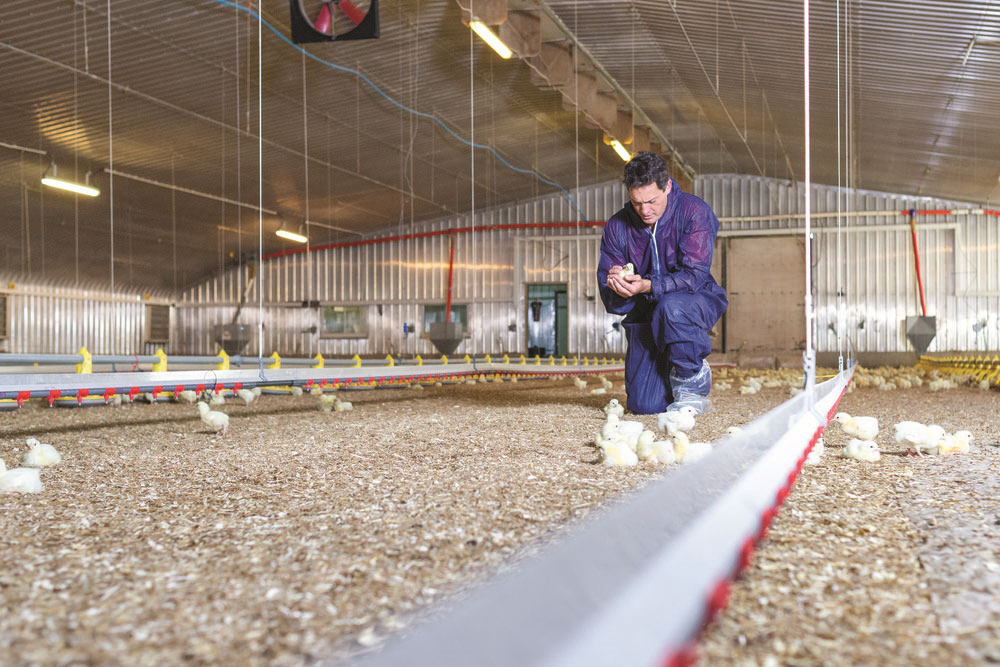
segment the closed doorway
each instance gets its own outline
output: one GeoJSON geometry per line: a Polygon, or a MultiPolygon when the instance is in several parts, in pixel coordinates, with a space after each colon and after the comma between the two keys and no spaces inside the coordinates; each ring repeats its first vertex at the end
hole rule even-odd
{"type": "Polygon", "coordinates": [[[527,297],[526,302],[526,324],[528,356],[561,356],[568,353],[568,310],[567,287],[565,283],[526,284],[527,297]]]}

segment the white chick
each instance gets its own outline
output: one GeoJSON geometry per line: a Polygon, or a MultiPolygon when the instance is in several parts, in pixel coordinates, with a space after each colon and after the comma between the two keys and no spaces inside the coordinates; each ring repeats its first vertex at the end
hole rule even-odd
{"type": "Polygon", "coordinates": [[[759,387],[755,385],[744,385],[740,387],[740,395],[746,395],[755,394],[759,392],[759,387]]]}
{"type": "Polygon", "coordinates": [[[609,391],[614,388],[613,382],[602,377],[601,382],[602,388],[609,391]]]}
{"type": "Polygon", "coordinates": [[[225,404],[225,395],[221,392],[215,392],[207,389],[203,395],[203,401],[207,400],[208,404],[213,406],[225,404]]]}
{"type": "Polygon", "coordinates": [[[579,389],[584,390],[587,386],[587,382],[583,379],[578,377],[574,377],[573,380],[574,385],[579,389]]]}
{"type": "Polygon", "coordinates": [[[909,454],[916,454],[922,457],[921,444],[927,441],[930,434],[926,425],[913,421],[905,421],[894,424],[894,438],[897,443],[904,446],[909,454]]]}
{"type": "Polygon", "coordinates": [[[661,431],[666,430],[671,436],[675,436],[678,432],[689,432],[695,425],[695,419],[697,412],[694,407],[685,405],[678,410],[673,410],[658,414],[658,426],[661,431]]]}
{"type": "Polygon", "coordinates": [[[623,279],[628,276],[635,275],[635,272],[633,263],[629,262],[619,271],[619,277],[623,279]]]}
{"type": "Polygon", "coordinates": [[[674,443],[671,440],[655,441],[652,446],[652,460],[662,464],[672,464],[677,462],[674,443]]]}
{"type": "Polygon", "coordinates": [[[619,426],[620,422],[616,415],[610,413],[606,422],[599,433],[597,440],[603,440],[620,438],[619,426]]]}
{"type": "Polygon", "coordinates": [[[627,443],[619,439],[603,441],[598,445],[602,453],[603,464],[607,466],[635,466],[638,462],[638,458],[636,454],[627,443]]]}
{"type": "Polygon", "coordinates": [[[674,451],[677,462],[685,464],[693,463],[704,458],[711,453],[712,449],[711,443],[696,442],[692,443],[687,436],[687,434],[681,431],[673,436],[674,444],[674,451]]]}
{"type": "Polygon", "coordinates": [[[123,399],[122,395],[116,393],[108,398],[106,401],[106,403],[115,407],[119,407],[122,405],[123,399]]]}
{"type": "Polygon", "coordinates": [[[243,400],[246,405],[249,405],[256,397],[252,390],[241,388],[236,391],[238,397],[243,400]]]}
{"type": "Polygon", "coordinates": [[[183,390],[174,396],[178,402],[184,402],[190,404],[195,403],[198,399],[198,395],[196,391],[192,390],[183,390]]]}
{"type": "Polygon", "coordinates": [[[255,397],[260,397],[262,394],[262,388],[258,386],[256,386],[251,389],[251,391],[255,397]]]}
{"type": "Polygon", "coordinates": [[[295,397],[303,396],[303,390],[301,387],[292,385],[290,388],[290,394],[295,397]]]}
{"type": "Polygon", "coordinates": [[[315,384],[310,388],[309,393],[314,396],[319,396],[323,394],[323,389],[319,384],[315,384]]]}
{"type": "Polygon", "coordinates": [[[337,396],[333,394],[325,394],[317,397],[316,409],[325,412],[332,412],[337,398],[337,396]]]}
{"type": "Polygon", "coordinates": [[[590,392],[591,395],[605,395],[607,391],[604,387],[600,387],[598,388],[592,389],[590,392]]]}
{"type": "Polygon", "coordinates": [[[651,431],[645,429],[637,439],[635,451],[640,460],[648,460],[653,454],[653,443],[656,435],[651,431]]]}
{"type": "Polygon", "coordinates": [[[880,460],[880,452],[876,443],[872,441],[852,438],[842,450],[842,454],[844,457],[867,462],[876,462],[880,460]]]}
{"type": "Polygon", "coordinates": [[[408,385],[408,388],[412,390],[422,390],[424,389],[423,385],[422,385],[418,383],[412,383],[408,385]]]}
{"type": "Polygon", "coordinates": [[[479,374],[477,380],[480,383],[487,383],[487,379],[485,375],[483,374],[479,374]]]}
{"type": "Polygon", "coordinates": [[[815,465],[821,463],[821,458],[825,450],[824,442],[822,437],[820,437],[815,444],[810,452],[807,456],[805,463],[809,465],[815,465]]]}
{"type": "Polygon", "coordinates": [[[950,434],[946,434],[941,437],[938,442],[938,453],[943,455],[965,453],[969,453],[972,436],[971,432],[965,430],[950,434]]]}
{"type": "Polygon", "coordinates": [[[216,432],[224,436],[227,434],[229,422],[229,416],[224,413],[210,410],[209,405],[203,401],[199,401],[197,405],[202,421],[210,427],[216,432]]]}
{"type": "Polygon", "coordinates": [[[156,404],[158,399],[154,396],[152,392],[146,392],[141,395],[145,401],[150,404],[156,404]]]}
{"type": "Polygon", "coordinates": [[[40,478],[40,468],[15,468],[0,474],[0,493],[39,493],[42,489],[42,484],[40,478]]]}
{"type": "Polygon", "coordinates": [[[61,456],[52,445],[41,443],[36,438],[27,438],[26,443],[28,448],[22,458],[22,465],[30,467],[44,467],[57,464],[61,462],[61,456]]]}
{"type": "Polygon", "coordinates": [[[615,414],[620,420],[624,415],[624,408],[616,398],[612,398],[609,402],[603,409],[605,415],[615,414]]]}
{"type": "Polygon", "coordinates": [[[726,435],[731,436],[739,434],[743,431],[742,427],[738,426],[730,426],[725,431],[726,435]]]}
{"type": "Polygon", "coordinates": [[[350,402],[341,400],[337,397],[334,402],[334,411],[337,412],[345,411],[349,411],[353,410],[353,404],[350,402]]]}
{"type": "Polygon", "coordinates": [[[878,420],[874,417],[853,417],[845,412],[840,412],[835,415],[834,419],[839,422],[844,433],[860,440],[874,440],[878,433],[878,420]]]}
{"type": "Polygon", "coordinates": [[[627,420],[618,422],[618,432],[621,438],[627,442],[634,451],[639,438],[646,427],[640,422],[627,420]]]}

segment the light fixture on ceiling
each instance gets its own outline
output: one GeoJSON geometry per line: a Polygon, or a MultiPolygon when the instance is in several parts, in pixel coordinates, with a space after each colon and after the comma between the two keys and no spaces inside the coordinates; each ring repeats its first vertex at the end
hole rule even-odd
{"type": "Polygon", "coordinates": [[[41,182],[43,185],[91,197],[96,197],[100,195],[100,190],[94,187],[89,184],[90,172],[88,171],[86,175],[84,184],[74,182],[61,179],[57,177],[57,168],[54,162],[51,162],[49,166],[42,175],[41,182]]]}
{"type": "Polygon", "coordinates": [[[627,162],[631,159],[631,155],[625,148],[620,141],[616,139],[612,139],[609,144],[619,156],[623,161],[627,162]]]}
{"type": "Polygon", "coordinates": [[[283,219],[281,225],[275,232],[276,236],[288,240],[299,243],[308,243],[308,237],[300,233],[286,229],[284,220],[283,219]]]}
{"type": "Polygon", "coordinates": [[[469,21],[469,27],[499,55],[504,59],[509,59],[513,55],[511,49],[505,45],[495,33],[485,24],[477,20],[469,21]]]}

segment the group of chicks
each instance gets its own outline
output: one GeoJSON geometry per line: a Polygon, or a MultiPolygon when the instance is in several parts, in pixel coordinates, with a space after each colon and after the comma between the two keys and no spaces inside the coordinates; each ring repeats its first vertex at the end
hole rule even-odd
{"type": "Polygon", "coordinates": [[[594,444],[601,453],[601,462],[607,466],[634,466],[641,462],[659,464],[692,463],[705,457],[712,451],[711,443],[691,442],[687,433],[695,426],[696,410],[688,406],[658,415],[658,429],[667,434],[658,440],[657,435],[638,421],[623,420],[625,408],[613,397],[604,408],[605,422],[594,438],[594,444]]]}
{"type": "Polygon", "coordinates": [[[22,457],[21,466],[8,470],[4,461],[0,458],[0,493],[39,493],[42,489],[42,484],[40,476],[40,468],[57,464],[62,461],[62,457],[52,445],[43,443],[35,438],[31,437],[26,440],[27,449],[22,457]]]}
{"type": "MultiPolygon", "coordinates": [[[[212,410],[210,406],[225,404],[225,398],[222,392],[206,392],[196,404],[201,420],[213,431],[223,436],[228,433],[229,419],[228,414],[217,410],[212,410]]],[[[349,411],[353,409],[353,403],[345,401],[335,394],[326,394],[320,385],[313,385],[308,392],[317,398],[316,409],[323,412],[338,412],[349,411]]],[[[248,405],[257,397],[261,395],[261,390],[258,386],[251,389],[236,389],[236,394],[248,405]]],[[[290,386],[289,391],[292,396],[301,396],[303,392],[302,388],[297,386],[290,386]]],[[[192,403],[199,396],[191,391],[194,396],[181,399],[192,403]]]]}
{"type": "MultiPolygon", "coordinates": [[[[934,424],[927,425],[913,421],[902,421],[894,425],[894,440],[905,448],[907,454],[921,456],[928,454],[948,455],[969,452],[973,437],[970,431],[962,430],[949,434],[940,425],[934,424]]],[[[869,462],[878,462],[882,455],[875,440],[879,432],[878,420],[874,417],[853,417],[845,412],[838,412],[833,419],[840,424],[842,432],[852,437],[840,454],[844,457],[869,462]]]]}
{"type": "MultiPolygon", "coordinates": [[[[599,381],[601,386],[593,389],[589,392],[593,395],[603,395],[614,388],[614,384],[603,375],[598,375],[597,378],[599,381]]],[[[587,389],[588,385],[586,380],[581,377],[574,377],[573,382],[576,387],[581,390],[587,389]]]]}

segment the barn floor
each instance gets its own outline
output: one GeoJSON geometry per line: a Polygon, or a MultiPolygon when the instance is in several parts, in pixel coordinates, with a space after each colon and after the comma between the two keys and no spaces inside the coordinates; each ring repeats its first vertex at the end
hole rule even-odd
{"type": "MultiPolygon", "coordinates": [[[[1,416],[0,457],[15,466],[28,435],[53,443],[64,455],[63,464],[43,471],[44,491],[34,496],[0,496],[0,652],[12,663],[166,664],[176,662],[298,665],[319,657],[346,658],[372,647],[454,593],[525,556],[595,508],[671,470],[649,466],[621,469],[594,465],[596,451],[588,445],[609,396],[592,396],[565,381],[343,392],[356,408],[346,413],[317,413],[313,397],[264,396],[249,406],[233,400],[224,408],[232,417],[229,437],[208,434],[191,406],[167,404],[85,409],[52,409],[35,404],[1,416]]],[[[885,436],[880,465],[841,461],[830,450],[820,467],[807,468],[723,616],[706,633],[702,650],[707,664],[860,664],[879,656],[879,662],[956,664],[959,656],[989,657],[997,640],[996,573],[1000,550],[981,533],[1000,513],[994,480],[983,473],[996,459],[995,393],[962,388],[932,395],[926,388],[895,392],[858,391],[844,398],[843,409],[878,415],[883,423],[930,416],[949,429],[968,427],[976,437],[971,455],[915,461],[892,455],[885,436]]],[[[720,437],[727,426],[747,422],[787,399],[787,390],[765,389],[758,395],[716,394],[716,409],[701,419],[692,435],[701,441],[720,437]]],[[[832,450],[841,437],[833,427],[827,441],[832,450]]]]}

